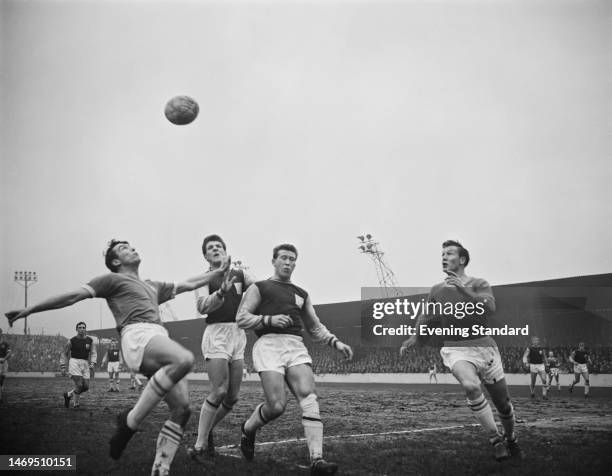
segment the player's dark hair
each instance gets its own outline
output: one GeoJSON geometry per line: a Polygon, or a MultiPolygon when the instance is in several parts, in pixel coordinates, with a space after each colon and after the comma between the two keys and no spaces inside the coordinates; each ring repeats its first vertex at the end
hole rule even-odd
{"type": "Polygon", "coordinates": [[[114,250],[114,248],[116,245],[124,243],[127,244],[128,242],[124,240],[118,240],[112,239],[108,244],[105,253],[104,251],[105,260],[105,264],[108,269],[112,272],[117,272],[120,267],[112,263],[114,259],[119,258],[114,250]]]}
{"type": "Polygon", "coordinates": [[[451,246],[456,246],[459,251],[459,255],[460,259],[461,257],[465,258],[464,268],[468,265],[470,260],[470,256],[468,250],[465,248],[463,246],[460,242],[453,240],[448,240],[444,242],[443,241],[442,248],[450,247],[451,246]]]}
{"type": "Polygon", "coordinates": [[[79,329],[77,328],[81,325],[85,326],[86,329],[87,326],[85,322],[81,321],[82,322],[78,322],[75,327],[75,329],[79,329]]]}
{"type": "Polygon", "coordinates": [[[217,234],[213,234],[205,237],[203,241],[202,248],[202,252],[204,256],[206,253],[206,247],[209,242],[214,241],[219,242],[221,243],[224,250],[226,250],[226,245],[222,238],[218,235],[217,234]]]}
{"type": "Polygon", "coordinates": [[[273,259],[276,259],[279,253],[279,251],[283,250],[288,251],[295,253],[297,259],[298,253],[297,249],[294,245],[285,243],[286,244],[281,244],[274,247],[273,252],[273,259]]]}

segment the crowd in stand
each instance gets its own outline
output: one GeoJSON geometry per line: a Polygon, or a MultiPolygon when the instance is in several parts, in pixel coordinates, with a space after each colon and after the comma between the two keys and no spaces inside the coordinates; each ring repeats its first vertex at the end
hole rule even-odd
{"type": "MultiPolygon", "coordinates": [[[[373,373],[423,373],[428,372],[429,367],[436,363],[437,372],[447,372],[440,357],[438,349],[433,347],[410,348],[406,356],[400,358],[398,348],[374,347],[352,343],[354,354],[353,360],[348,362],[342,359],[338,353],[326,346],[305,342],[313,359],[313,370],[318,374],[373,373]]],[[[4,338],[8,341],[13,353],[10,363],[10,371],[57,372],[59,367],[59,358],[68,339],[62,336],[38,335],[20,335],[4,334],[4,338]]],[[[526,346],[505,346],[499,348],[506,373],[524,373],[528,369],[523,365],[522,358],[526,346]]],[[[593,364],[589,366],[590,373],[612,373],[612,347],[587,347],[593,364]]],[[[568,357],[575,347],[566,346],[547,348],[554,351],[556,357],[560,359],[560,370],[564,373],[572,373],[573,369],[568,357]]],[[[245,355],[245,366],[249,372],[253,372],[251,352],[254,341],[250,336],[245,355]]],[[[204,360],[200,352],[194,350],[196,361],[193,372],[205,372],[204,360]]],[[[106,348],[105,343],[98,346],[98,364],[102,361],[106,348]]]]}
{"type": "Polygon", "coordinates": [[[59,357],[69,339],[62,336],[38,335],[14,335],[5,333],[3,336],[10,346],[12,353],[9,363],[9,371],[34,372],[56,372],[59,367],[59,357]]]}

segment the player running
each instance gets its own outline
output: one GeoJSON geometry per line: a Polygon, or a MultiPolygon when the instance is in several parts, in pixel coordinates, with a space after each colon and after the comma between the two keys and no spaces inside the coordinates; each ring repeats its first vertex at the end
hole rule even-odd
{"type": "Polygon", "coordinates": [[[97,355],[96,346],[92,337],[86,335],[86,326],[85,322],[79,322],[76,326],[77,334],[68,341],[60,358],[60,366],[62,375],[66,375],[66,367],[68,364],[68,373],[73,383],[73,388],[63,394],[65,408],[69,408],[71,399],[74,397],[73,408],[80,407],[80,395],[88,391],[90,381],[91,371],[95,366],[97,359],[97,355]]]}
{"type": "Polygon", "coordinates": [[[5,341],[2,329],[0,329],[0,403],[4,403],[3,396],[5,377],[8,373],[8,361],[11,356],[12,351],[11,351],[9,343],[5,341]]]}
{"type": "Polygon", "coordinates": [[[558,391],[561,391],[561,388],[559,378],[559,372],[560,362],[558,358],[554,355],[554,351],[550,350],[546,359],[548,371],[548,388],[552,387],[553,379],[557,380],[556,381],[558,391]]]}
{"type": "Polygon", "coordinates": [[[186,291],[192,291],[208,283],[212,278],[224,275],[229,267],[229,259],[219,268],[178,283],[143,280],[139,277],[140,255],[127,241],[112,240],[108,245],[105,255],[105,263],[111,272],[94,278],[86,284],[73,291],[51,297],[35,305],[5,313],[11,325],[17,320],[38,312],[66,307],[88,298],[97,297],[106,299],[117,323],[117,328],[121,335],[121,344],[124,359],[129,368],[150,377],[135,406],[120,413],[117,420],[117,428],[110,441],[110,457],[118,460],[129,441],[146,417],[161,400],[165,400],[170,409],[170,418],[165,422],[157,440],[156,453],[152,471],[153,476],[167,475],[190,415],[188,386],[185,377],[191,369],[194,361],[192,353],[170,338],[160,319],[159,305],[186,291]]]}
{"type": "Polygon", "coordinates": [[[116,339],[112,339],[109,347],[100,366],[103,367],[108,361],[107,370],[109,377],[109,388],[108,392],[120,392],[119,385],[120,380],[119,375],[120,368],[123,362],[121,353],[118,347],[118,343],[116,339]]]}
{"type": "Polygon", "coordinates": [[[429,383],[431,384],[433,378],[435,380],[436,384],[438,383],[437,374],[437,367],[435,363],[433,363],[429,368],[429,383]]]}
{"type": "Polygon", "coordinates": [[[253,361],[255,370],[259,373],[266,401],[259,404],[251,415],[242,425],[241,450],[245,458],[250,461],[254,458],[255,435],[258,429],[283,414],[287,403],[285,382],[297,400],[302,412],[302,423],[311,460],[311,475],[335,474],[338,465],[325,461],[322,456],[323,426],[320,416],[312,367],[312,360],[303,342],[302,333],[303,326],[316,342],[324,343],[337,350],[350,360],[354,356],[351,347],[343,343],[320,322],[308,293],[291,282],[291,276],[295,268],[298,255],[296,247],[287,243],[274,247],[272,262],[274,273],[271,278],[257,282],[247,290],[237,314],[237,324],[244,329],[253,329],[258,337],[253,349],[253,361]]]}
{"type": "MultiPolygon", "coordinates": [[[[515,417],[506,382],[500,354],[495,341],[489,336],[474,336],[470,334],[466,339],[458,335],[445,340],[440,352],[445,366],[449,368],[466,393],[468,405],[478,421],[489,436],[489,440],[493,447],[495,457],[499,462],[508,458],[508,449],[512,456],[523,457],[515,433],[515,417]],[[482,381],[499,413],[504,431],[503,435],[499,433],[492,410],[481,388],[482,381]]],[[[451,324],[456,327],[471,329],[475,322],[486,327],[486,315],[495,311],[495,300],[490,285],[483,279],[467,276],[464,271],[470,260],[469,252],[458,241],[445,241],[442,245],[442,268],[447,277],[443,282],[433,286],[428,297],[428,303],[440,303],[440,308],[452,305],[455,310],[459,304],[464,310],[470,302],[473,308],[479,306],[486,314],[474,316],[462,315],[460,320],[447,315],[441,318],[442,328],[451,324]]],[[[419,332],[402,343],[399,355],[404,355],[409,348],[423,341],[419,332]]],[[[428,321],[422,313],[417,319],[417,328],[428,321]]]]}
{"type": "Polygon", "coordinates": [[[527,347],[523,355],[523,361],[524,365],[529,367],[530,375],[530,384],[531,398],[535,398],[535,388],[538,374],[542,383],[542,397],[544,400],[548,400],[547,393],[548,385],[546,379],[545,363],[546,361],[545,351],[541,346],[539,337],[533,336],[531,339],[531,346],[527,347]]]}
{"type": "MultiPolygon", "coordinates": [[[[211,390],[201,407],[197,440],[194,446],[187,449],[190,455],[197,459],[204,454],[204,444],[207,456],[214,456],[214,442],[212,430],[233,408],[237,401],[244,370],[244,353],[247,339],[244,330],[239,328],[236,323],[236,315],[243,293],[256,280],[242,269],[232,269],[225,277],[219,276],[211,280],[201,291],[202,293],[197,302],[197,307],[200,314],[206,314],[207,326],[202,337],[202,352],[206,361],[211,390]]],[[[203,239],[202,251],[211,271],[220,267],[226,258],[226,244],[219,235],[209,235],[203,239]]]]}
{"type": "Polygon", "coordinates": [[[584,398],[588,398],[590,388],[588,366],[592,364],[589,353],[586,350],[584,342],[580,342],[578,348],[578,349],[572,351],[568,360],[573,364],[574,370],[574,380],[569,387],[569,392],[572,393],[574,387],[580,380],[580,376],[582,375],[584,382],[584,398]]]}

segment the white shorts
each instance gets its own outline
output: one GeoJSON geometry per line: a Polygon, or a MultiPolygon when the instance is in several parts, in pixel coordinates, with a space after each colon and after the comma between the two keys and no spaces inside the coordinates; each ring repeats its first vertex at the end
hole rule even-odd
{"type": "Polygon", "coordinates": [[[458,361],[466,361],[472,363],[475,367],[481,381],[487,384],[492,384],[504,378],[504,372],[501,357],[497,347],[442,347],[440,352],[444,365],[451,370],[458,361]]]}
{"type": "Polygon", "coordinates": [[[246,335],[244,330],[240,329],[236,323],[214,323],[207,326],[204,332],[201,345],[202,353],[205,359],[219,358],[228,360],[230,362],[238,360],[243,360],[247,341],[246,335]]]}
{"type": "Polygon", "coordinates": [[[8,372],[8,359],[4,358],[1,358],[0,361],[0,375],[6,375],[8,372]]]}
{"type": "Polygon", "coordinates": [[[128,368],[135,371],[139,371],[142,363],[145,347],[152,338],[156,336],[162,336],[170,338],[166,328],[159,324],[149,323],[135,323],[124,327],[121,332],[121,346],[123,358],[128,368]]]}
{"type": "Polygon", "coordinates": [[[90,379],[90,370],[89,361],[82,359],[69,358],[69,372],[70,376],[81,377],[85,379],[90,379]]]}
{"type": "Polygon", "coordinates": [[[120,366],[120,362],[118,361],[114,362],[108,362],[107,367],[107,372],[110,373],[114,373],[119,372],[120,366]]]}
{"type": "Polygon", "coordinates": [[[580,374],[584,373],[588,373],[588,368],[586,363],[584,364],[574,364],[574,373],[580,374]]]}
{"type": "Polygon", "coordinates": [[[541,363],[543,364],[529,364],[530,373],[544,373],[545,371],[545,364],[541,363]]]}
{"type": "Polygon", "coordinates": [[[552,367],[550,368],[549,369],[549,374],[554,377],[559,375],[559,369],[556,367],[552,367]]]}
{"type": "Polygon", "coordinates": [[[270,371],[274,371],[285,375],[287,368],[303,364],[311,364],[312,360],[305,346],[301,337],[289,334],[266,334],[259,338],[254,345],[253,350],[253,364],[256,372],[270,371]]]}

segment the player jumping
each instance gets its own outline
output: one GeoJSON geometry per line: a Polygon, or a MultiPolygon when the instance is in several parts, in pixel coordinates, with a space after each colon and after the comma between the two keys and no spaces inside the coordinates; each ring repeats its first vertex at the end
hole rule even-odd
{"type": "Polygon", "coordinates": [[[135,406],[120,413],[117,420],[117,428],[110,441],[110,456],[117,460],[145,418],[161,400],[165,400],[170,409],[170,418],[165,422],[157,440],[156,454],[152,470],[153,475],[167,475],[190,415],[188,386],[185,377],[192,368],[194,358],[192,353],[170,338],[160,319],[159,305],[186,291],[192,291],[206,284],[214,277],[224,276],[229,267],[229,259],[219,268],[178,283],[142,280],[139,275],[140,257],[136,250],[126,241],[111,240],[105,254],[105,263],[111,272],[94,278],[86,284],[73,291],[51,297],[35,305],[5,313],[11,325],[17,320],[38,312],[66,307],[88,298],[97,297],[106,299],[121,335],[121,344],[124,359],[129,368],[150,377],[135,406]]]}
{"type": "MultiPolygon", "coordinates": [[[[211,391],[201,407],[197,440],[194,446],[187,449],[191,456],[197,459],[204,454],[204,444],[207,444],[206,452],[208,456],[214,456],[214,443],[212,430],[233,408],[237,401],[243,374],[244,362],[244,353],[247,339],[244,330],[239,328],[236,323],[236,315],[243,293],[256,280],[242,269],[232,269],[225,278],[221,276],[214,278],[201,290],[203,294],[198,298],[197,306],[200,314],[206,314],[207,325],[202,340],[202,352],[206,361],[208,374],[211,385],[211,391]]],[[[209,235],[203,239],[202,250],[204,257],[210,266],[210,270],[218,269],[226,258],[226,244],[219,235],[209,235]]]]}
{"type": "MultiPolygon", "coordinates": [[[[489,440],[494,449],[495,458],[500,461],[508,458],[508,449],[512,456],[522,457],[522,453],[518,445],[514,430],[515,426],[515,417],[506,382],[499,351],[495,342],[490,336],[479,337],[471,336],[465,338],[458,336],[445,340],[440,352],[445,366],[449,368],[466,393],[468,405],[478,421],[489,436],[489,440]],[[503,435],[499,433],[492,410],[481,388],[482,381],[498,411],[504,431],[503,435]]],[[[465,308],[470,302],[474,308],[478,305],[488,313],[495,312],[495,300],[490,285],[483,279],[471,277],[464,273],[470,259],[469,252],[458,241],[445,241],[442,245],[442,268],[447,277],[443,282],[433,286],[428,297],[428,303],[438,303],[442,306],[461,304],[465,308]]],[[[469,329],[477,322],[481,325],[486,324],[485,316],[464,316],[460,319],[454,319],[447,316],[441,318],[443,327],[451,322],[454,327],[464,327],[469,329]]],[[[404,355],[409,348],[423,340],[418,332],[402,343],[399,355],[404,355]]],[[[422,314],[417,319],[417,328],[426,321],[426,316],[422,314]]]]}
{"type": "Polygon", "coordinates": [[[352,359],[353,353],[351,348],[343,343],[322,324],[317,316],[308,293],[291,282],[291,276],[295,268],[298,255],[297,249],[291,244],[283,244],[274,248],[272,262],[274,269],[273,277],[256,283],[247,290],[237,314],[237,323],[241,328],[254,330],[258,337],[253,349],[253,364],[261,379],[266,401],[258,405],[252,414],[242,425],[241,449],[244,456],[249,461],[253,459],[256,431],[266,424],[282,415],[285,410],[287,402],[285,382],[297,400],[302,412],[302,423],[311,460],[311,475],[335,474],[338,465],[326,461],[322,458],[323,426],[320,416],[312,367],[312,360],[301,338],[303,326],[316,342],[324,343],[337,350],[348,359],[352,359]]]}
{"type": "Polygon", "coordinates": [[[544,349],[540,346],[540,338],[534,335],[531,339],[531,346],[527,347],[523,355],[523,364],[529,367],[530,375],[530,384],[531,398],[535,398],[535,387],[538,374],[542,383],[542,398],[547,401],[547,391],[548,385],[546,380],[545,361],[546,358],[544,349]]]}
{"type": "Polygon", "coordinates": [[[580,380],[581,374],[585,382],[584,387],[584,397],[588,398],[590,387],[588,365],[593,365],[589,354],[586,350],[584,342],[580,342],[578,348],[578,349],[572,351],[569,360],[573,365],[574,369],[574,380],[569,387],[569,392],[572,393],[574,387],[580,380]]]}

